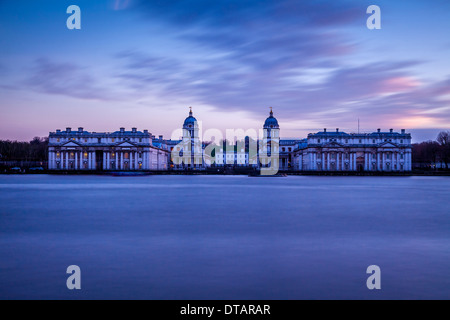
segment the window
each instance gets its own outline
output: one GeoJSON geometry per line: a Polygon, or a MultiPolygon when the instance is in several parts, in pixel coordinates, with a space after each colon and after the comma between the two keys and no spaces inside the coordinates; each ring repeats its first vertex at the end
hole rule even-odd
{"type": "Polygon", "coordinates": [[[285,150],[284,146],[282,149],[282,152],[286,151],[285,150]]]}
{"type": "Polygon", "coordinates": [[[345,139],[345,143],[348,143],[348,139],[345,139]]]}
{"type": "Polygon", "coordinates": [[[320,141],[322,140],[318,139],[318,143],[322,142],[320,141]]]}
{"type": "Polygon", "coordinates": [[[112,142],[115,142],[115,138],[112,138],[112,142]]]}
{"type": "Polygon", "coordinates": [[[57,142],[60,142],[60,138],[57,138],[57,142]]]}
{"type": "Polygon", "coordinates": [[[139,138],[139,142],[142,142],[142,138],[139,138]]]}
{"type": "Polygon", "coordinates": [[[88,139],[84,139],[84,142],[87,143],[88,141],[88,139]]]}
{"type": "Polygon", "coordinates": [[[401,154],[400,155],[400,159],[404,159],[404,157],[403,153],[401,154]]]}
{"type": "Polygon", "coordinates": [[[362,143],[362,139],[359,139],[359,143],[362,143]]]}
{"type": "Polygon", "coordinates": [[[403,140],[400,140],[401,145],[403,142],[403,140]]]}
{"type": "Polygon", "coordinates": [[[101,138],[98,138],[98,143],[101,143],[101,138]]]}
{"type": "Polygon", "coordinates": [[[372,142],[375,144],[376,142],[376,140],[374,138],[372,142]]]}

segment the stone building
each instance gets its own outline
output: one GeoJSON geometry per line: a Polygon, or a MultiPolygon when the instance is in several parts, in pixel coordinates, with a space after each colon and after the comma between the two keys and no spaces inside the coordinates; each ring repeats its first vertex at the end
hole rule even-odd
{"type": "Polygon", "coordinates": [[[49,134],[49,151],[48,170],[82,170],[95,171],[118,170],[122,171],[135,170],[166,170],[168,162],[169,152],[152,144],[152,137],[148,130],[140,131],[133,127],[131,131],[127,131],[121,127],[119,131],[111,132],[89,132],[80,127],[76,132],[67,127],[65,131],[57,130],[49,134]]]}
{"type": "Polygon", "coordinates": [[[307,171],[411,171],[411,154],[412,149],[411,140],[411,135],[403,129],[399,132],[394,132],[392,128],[387,132],[382,132],[379,128],[377,132],[369,133],[347,133],[337,130],[331,133],[325,129],[323,131],[308,135],[306,142],[299,145],[293,152],[294,170],[307,171]]]}

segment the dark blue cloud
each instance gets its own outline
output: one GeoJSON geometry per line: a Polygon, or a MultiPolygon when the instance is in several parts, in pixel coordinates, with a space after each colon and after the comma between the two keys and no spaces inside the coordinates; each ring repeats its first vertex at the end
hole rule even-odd
{"type": "Polygon", "coordinates": [[[23,82],[23,85],[35,91],[51,94],[63,95],[71,97],[83,99],[106,100],[118,99],[111,91],[106,89],[99,85],[98,81],[93,77],[91,72],[86,68],[73,63],[63,62],[55,62],[45,58],[37,58],[27,77],[23,82]]]}

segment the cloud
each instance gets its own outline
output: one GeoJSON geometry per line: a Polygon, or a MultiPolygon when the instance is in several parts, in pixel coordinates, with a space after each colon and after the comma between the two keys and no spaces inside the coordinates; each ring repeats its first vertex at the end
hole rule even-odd
{"type": "Polygon", "coordinates": [[[35,60],[33,68],[30,71],[30,75],[23,82],[24,85],[36,91],[51,94],[63,95],[81,99],[106,100],[111,100],[117,98],[111,91],[99,85],[98,81],[93,76],[93,72],[87,69],[87,67],[82,67],[73,63],[62,62],[53,62],[46,58],[39,58],[35,60]]]}
{"type": "Polygon", "coordinates": [[[314,120],[321,119],[322,122],[346,125],[352,119],[359,117],[382,123],[412,123],[413,118],[428,110],[436,110],[427,116],[428,121],[439,121],[439,117],[449,117],[448,100],[441,98],[450,92],[449,80],[425,84],[412,74],[410,68],[424,63],[420,61],[381,62],[354,66],[333,65],[335,67],[322,70],[320,81],[310,82],[298,79],[295,74],[308,73],[314,65],[307,65],[294,69],[290,67],[270,68],[266,70],[253,70],[249,72],[245,64],[240,68],[232,67],[240,64],[223,58],[212,59],[202,65],[189,63],[189,61],[147,55],[141,52],[130,52],[120,55],[123,70],[119,75],[123,84],[128,85],[139,91],[158,88],[157,93],[162,96],[184,97],[194,97],[198,101],[215,107],[220,110],[236,111],[243,110],[258,114],[269,105],[274,106],[278,116],[287,119],[307,119],[314,120]]]}

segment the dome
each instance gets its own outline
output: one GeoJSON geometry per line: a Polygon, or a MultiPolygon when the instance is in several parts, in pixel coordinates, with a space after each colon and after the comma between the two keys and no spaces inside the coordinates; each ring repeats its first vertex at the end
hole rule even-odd
{"type": "Polygon", "coordinates": [[[271,109],[270,114],[270,116],[266,119],[264,124],[264,128],[279,128],[279,125],[277,120],[274,116],[273,118],[273,113],[271,109]]]}
{"type": "Polygon", "coordinates": [[[192,116],[190,116],[186,118],[184,122],[184,126],[191,124],[193,125],[194,124],[197,122],[196,118],[192,116]]]}
{"type": "Polygon", "coordinates": [[[197,121],[195,117],[193,117],[192,109],[190,109],[189,115],[185,120],[183,126],[185,128],[189,128],[198,126],[197,125],[197,121]]]}

